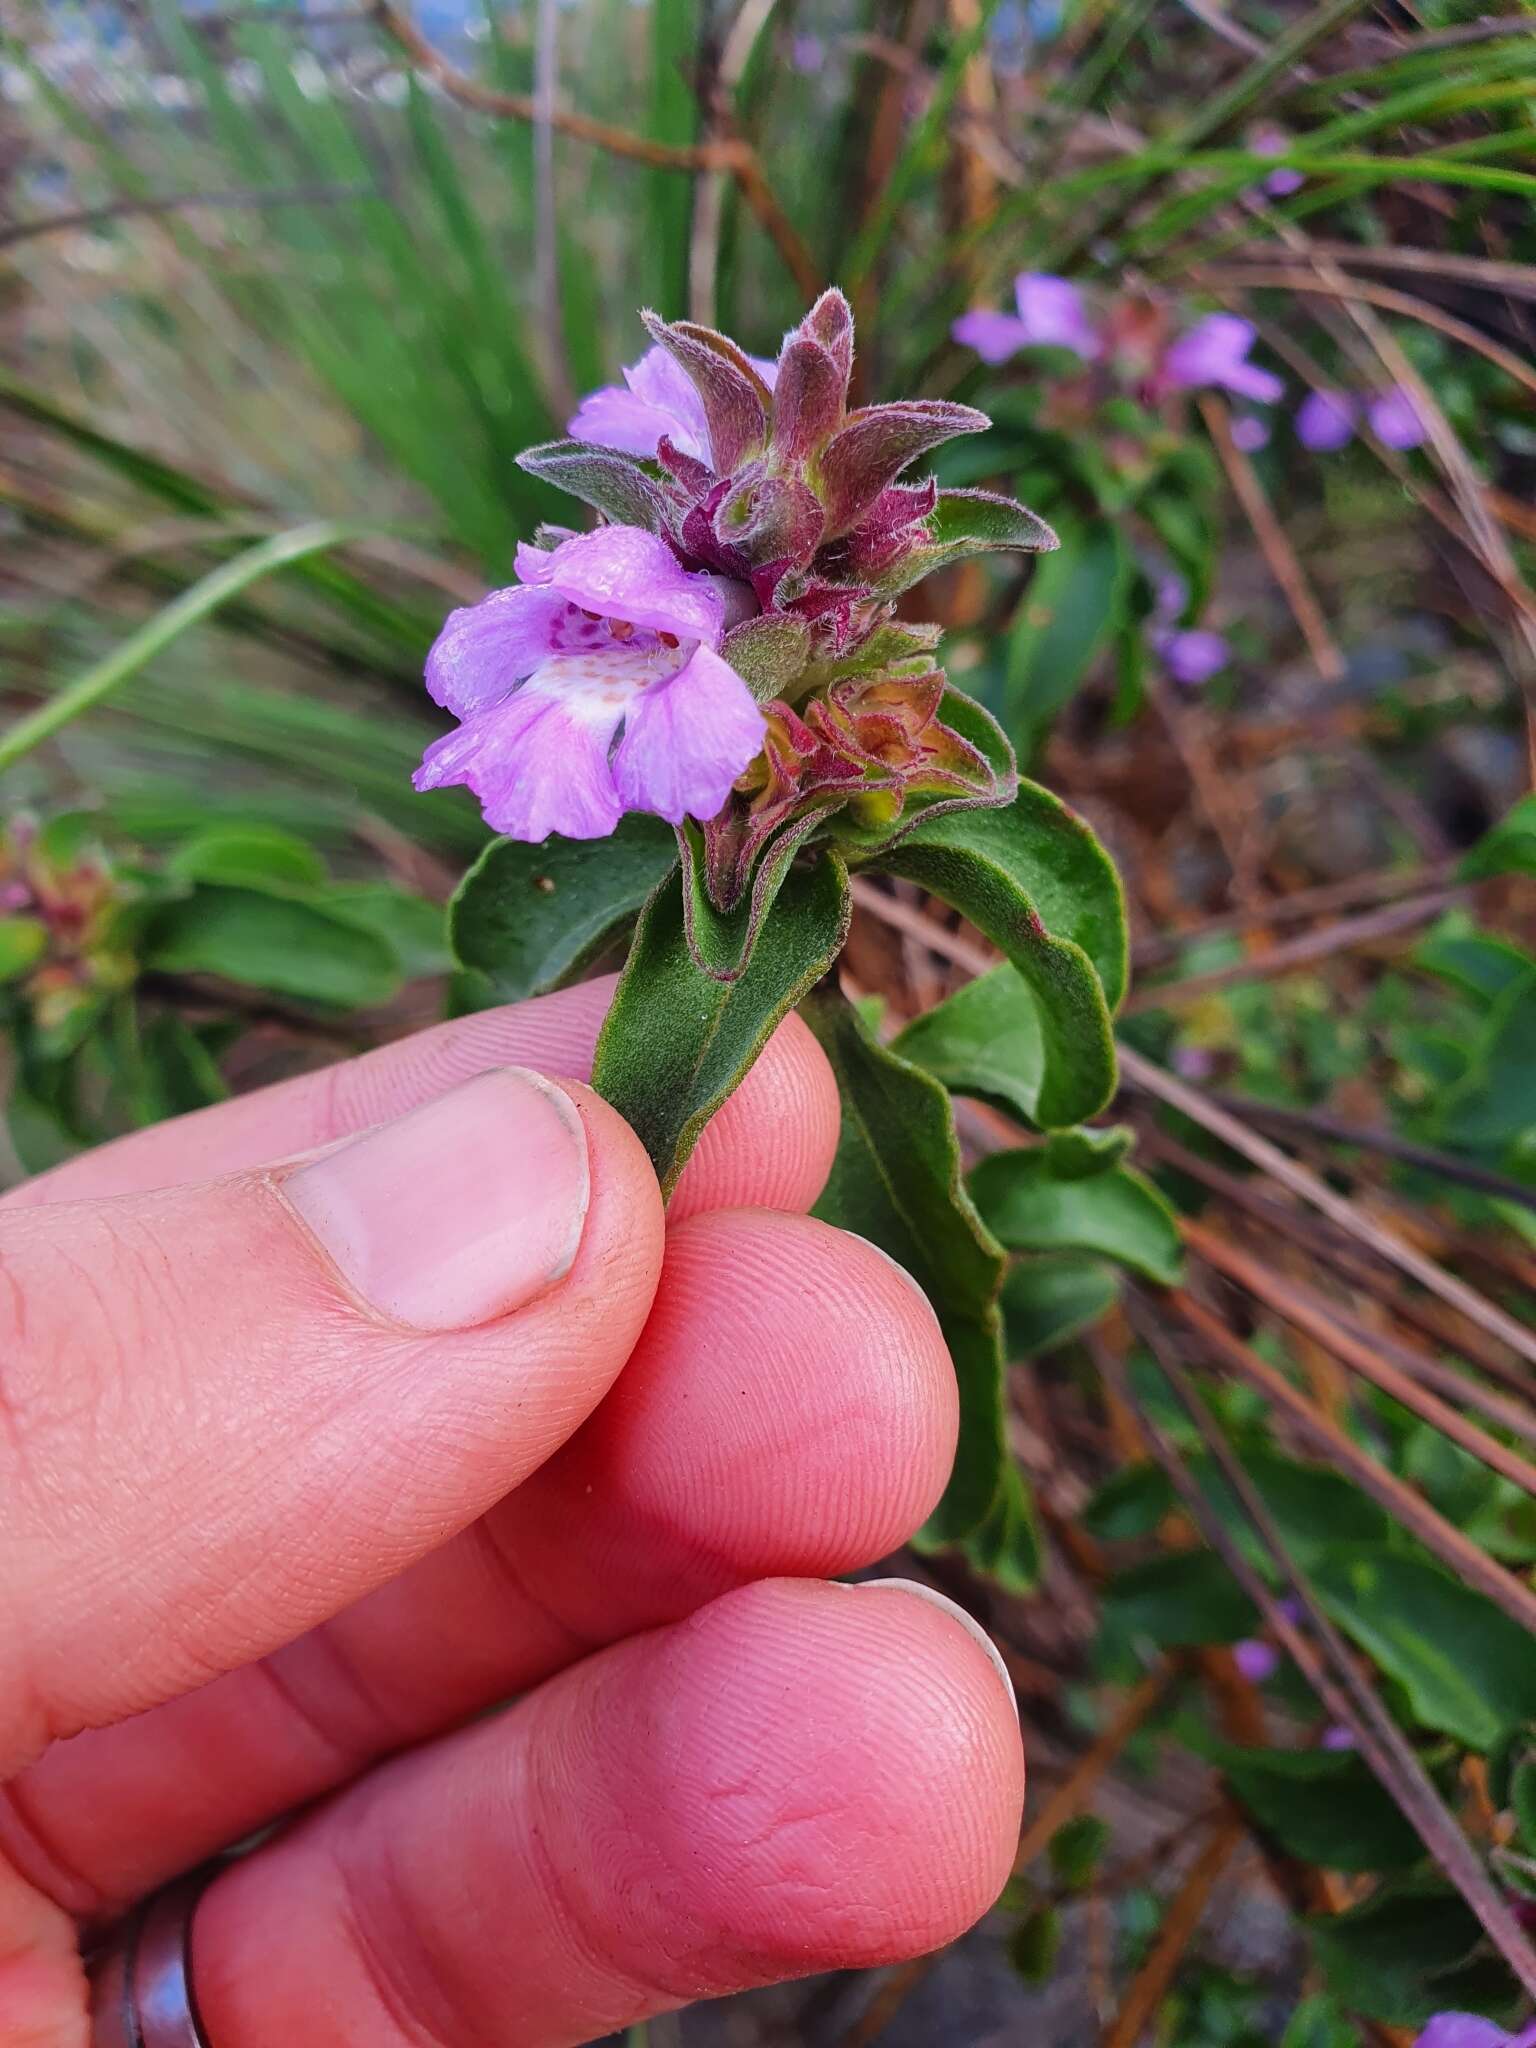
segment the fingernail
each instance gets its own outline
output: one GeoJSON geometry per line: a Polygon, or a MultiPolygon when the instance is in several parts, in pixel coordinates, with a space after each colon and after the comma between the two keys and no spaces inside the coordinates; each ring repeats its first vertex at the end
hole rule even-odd
{"type": "Polygon", "coordinates": [[[932,1587],[919,1581],[901,1578],[877,1578],[857,1582],[853,1590],[893,1590],[921,1598],[947,1614],[962,1627],[985,1652],[997,1674],[1016,1719],[1020,1718],[1016,1692],[1002,1657],[995,1643],[972,1615],[952,1600],[932,1587]]]}
{"type": "Polygon", "coordinates": [[[511,1067],[485,1073],[401,1117],[328,1151],[281,1182],[282,1192],[358,1296],[378,1314],[416,1329],[434,1331],[477,1326],[525,1306],[569,1271],[580,1241],[589,1200],[589,1165],[585,1131],[571,1098],[537,1074],[511,1067]]]}

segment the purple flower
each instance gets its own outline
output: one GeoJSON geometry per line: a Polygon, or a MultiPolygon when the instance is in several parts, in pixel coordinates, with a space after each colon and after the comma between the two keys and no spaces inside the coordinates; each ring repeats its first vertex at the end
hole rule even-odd
{"type": "MultiPolygon", "coordinates": [[[[1255,130],[1249,139],[1249,145],[1254,153],[1264,156],[1279,156],[1287,153],[1293,147],[1293,139],[1281,128],[1271,125],[1255,130]]],[[[1294,168],[1282,167],[1268,174],[1263,181],[1263,191],[1270,197],[1282,197],[1291,195],[1305,183],[1304,175],[1294,168]]]]}
{"type": "Polygon", "coordinates": [[[1221,634],[1205,629],[1163,629],[1152,632],[1151,644],[1171,676],[1180,683],[1193,688],[1202,684],[1228,665],[1231,657],[1229,644],[1221,634]]]}
{"type": "MultiPolygon", "coordinates": [[[[583,399],[568,423],[568,433],[577,440],[645,457],[654,457],[663,434],[683,453],[705,462],[710,456],[708,425],[703,404],[693,381],[663,347],[653,346],[633,365],[623,369],[624,386],[603,386],[583,399]]],[[[777,365],[762,359],[748,358],[771,390],[777,365]]]]}
{"type": "Polygon", "coordinates": [[[1257,1639],[1246,1639],[1234,1644],[1233,1651],[1234,1660],[1241,1675],[1253,1684],[1260,1684],[1271,1678],[1279,1667],[1280,1659],[1279,1652],[1267,1642],[1257,1639]]]}
{"type": "Polygon", "coordinates": [[[1333,452],[1343,447],[1354,437],[1357,407],[1355,400],[1346,394],[1331,390],[1317,389],[1310,392],[1297,409],[1295,416],[1295,431],[1302,445],[1314,452],[1333,452]]]}
{"type": "Polygon", "coordinates": [[[1173,1053],[1172,1064],[1175,1072],[1185,1079],[1196,1081],[1208,1079],[1215,1072],[1216,1062],[1214,1053],[1206,1047],[1186,1043],[1178,1046],[1173,1053]]]}
{"type": "Polygon", "coordinates": [[[1433,2017],[1417,2038],[1413,2048],[1536,2048],[1536,2024],[1529,2025],[1517,2033],[1510,2033],[1486,2018],[1465,2013],[1445,2012],[1433,2017]]]}
{"type": "Polygon", "coordinates": [[[1062,347],[1086,361],[1098,355],[1101,345],[1080,290],[1069,279],[1045,273],[1021,273],[1015,280],[1016,313],[975,309],[956,320],[951,330],[954,340],[972,349],[991,365],[1001,363],[1023,348],[1033,346],[1062,347]]]}
{"type": "Polygon", "coordinates": [[[801,75],[813,75],[820,71],[825,61],[826,49],[822,37],[811,33],[802,33],[794,36],[791,46],[791,61],[793,69],[801,75]]]}
{"type": "Polygon", "coordinates": [[[608,526],[568,539],[549,552],[520,546],[516,566],[522,582],[450,615],[427,659],[426,680],[430,696],[460,719],[459,728],[430,744],[414,779],[419,790],[464,783],[479,797],[488,825],[519,840],[538,841],[554,831],[571,838],[604,838],[627,810],[649,811],[678,824],[685,815],[708,820],[723,806],[733,782],[761,747],[766,723],[745,683],[715,651],[726,628],[757,608],[748,591],[726,578],[685,571],[663,541],[638,527],[608,526]]]}
{"type": "Polygon", "coordinates": [[[1402,451],[1411,450],[1421,445],[1426,437],[1426,428],[1412,395],[1403,386],[1395,386],[1387,393],[1371,401],[1366,411],[1371,429],[1378,439],[1388,447],[1402,451]]]}
{"type": "Polygon", "coordinates": [[[1271,438],[1270,424],[1258,414],[1243,414],[1234,419],[1231,426],[1232,441],[1239,450],[1245,453],[1258,452],[1267,446],[1271,438]]]}
{"type": "Polygon", "coordinates": [[[1215,385],[1260,404],[1272,404],[1283,396],[1284,386],[1278,377],[1246,360],[1257,334],[1253,324],[1233,314],[1215,313],[1205,316],[1173,342],[1163,356],[1158,381],[1171,388],[1190,389],[1215,385]]]}
{"type": "Polygon", "coordinates": [[[1352,1730],[1342,1724],[1335,1723],[1329,1725],[1324,1731],[1320,1741],[1321,1750],[1332,1752],[1345,1752],[1355,1750],[1358,1746],[1358,1740],[1352,1730]]]}

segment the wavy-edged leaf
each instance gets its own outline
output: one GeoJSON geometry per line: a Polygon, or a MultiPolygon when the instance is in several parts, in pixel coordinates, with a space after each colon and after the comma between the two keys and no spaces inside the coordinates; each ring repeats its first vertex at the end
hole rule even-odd
{"type": "Polygon", "coordinates": [[[1119,1286],[1115,1272],[1100,1259],[1074,1253],[1056,1253],[1015,1259],[1005,1280],[1000,1300],[1003,1317],[1006,1353],[1009,1360],[1025,1360],[1057,1349],[1097,1323],[1118,1300],[1119,1286]]]}
{"type": "Polygon", "coordinates": [[[1486,1753],[1513,1727],[1536,1718],[1536,1659],[1529,1635],[1485,1597],[1427,1561],[1381,1545],[1341,1545],[1320,1554],[1313,1568],[1314,1585],[1336,1621],[1405,1691],[1416,1719],[1486,1753]]]}
{"type": "Polygon", "coordinates": [[[1347,1751],[1246,1748],[1222,1743],[1201,1743],[1201,1753],[1220,1768],[1233,1791],[1269,1837],[1287,1854],[1323,1868],[1346,1872],[1376,1872],[1407,1867],[1422,1860],[1424,1850],[1418,1834],[1361,1756],[1347,1751]]]}
{"type": "Polygon", "coordinates": [[[875,1039],[857,1012],[840,994],[826,990],[806,1003],[804,1013],[830,1061],[839,1085],[843,1117],[837,1155],[816,1214],[879,1245],[921,1285],[939,1319],[959,1382],[961,1423],[955,1466],[947,1491],[925,1534],[931,1542],[954,1542],[985,1531],[988,1554],[1021,1564],[1021,1544],[1033,1540],[1026,1501],[1007,1494],[1012,1466],[1004,1436],[998,1291],[1005,1265],[1000,1249],[982,1224],[964,1188],[949,1100],[940,1084],[875,1039]]]}
{"type": "Polygon", "coordinates": [[[560,985],[616,938],[678,861],[673,830],[661,820],[636,813],[626,816],[607,839],[579,841],[552,836],[536,846],[502,837],[492,842],[465,875],[449,907],[449,939],[459,964],[482,974],[498,999],[515,1002],[560,985]]]}
{"type": "Polygon", "coordinates": [[[1176,1285],[1182,1270],[1181,1241],[1173,1212],[1151,1183],[1133,1169],[1113,1164],[1088,1177],[1063,1175],[1056,1169],[1046,1146],[995,1153],[981,1161],[970,1176],[970,1191],[987,1225],[1008,1249],[1027,1252],[1076,1251],[1107,1257],[1162,1285],[1176,1285]]]}
{"type": "Polygon", "coordinates": [[[790,867],[781,880],[772,917],[764,922],[745,969],[729,983],[712,977],[699,968],[685,934],[682,881],[671,877],[652,895],[641,914],[626,965],[597,1045],[592,1084],[636,1129],[669,1193],[706,1122],[748,1071],[774,1027],[832,965],[846,936],[849,912],[846,870],[829,851],[812,862],[790,867]]]}
{"type": "Polygon", "coordinates": [[[1012,965],[1004,964],[968,983],[908,1024],[893,1042],[893,1049],[923,1068],[953,1092],[990,1102],[1034,1125],[1046,1059],[1037,1005],[1012,965]]]}
{"type": "Polygon", "coordinates": [[[655,482],[646,474],[637,456],[565,438],[530,448],[517,457],[519,468],[552,484],[619,523],[641,527],[654,533],[662,531],[664,499],[655,482]]]}
{"type": "Polygon", "coordinates": [[[1082,1123],[1104,1106],[1115,1088],[1115,1067],[1109,1010],[1124,991],[1127,949],[1123,894],[1114,867],[1086,825],[1048,792],[1026,782],[1006,808],[961,810],[923,821],[911,834],[873,856],[873,866],[916,882],[958,910],[1005,952],[1036,1000],[1044,1059],[1033,1115],[1045,1127],[1082,1123]]]}
{"type": "Polygon", "coordinates": [[[873,584],[878,596],[893,598],[934,572],[983,553],[1003,551],[1052,552],[1062,545],[1056,533],[1043,519],[1011,498],[980,489],[942,490],[926,524],[927,538],[901,557],[873,584]]]}
{"type": "Polygon", "coordinates": [[[164,972],[205,974],[321,1005],[343,1008],[375,1007],[394,998],[403,978],[396,952],[379,934],[326,907],[321,897],[217,884],[197,885],[188,898],[165,906],[157,916],[145,948],[146,965],[164,972]]]}

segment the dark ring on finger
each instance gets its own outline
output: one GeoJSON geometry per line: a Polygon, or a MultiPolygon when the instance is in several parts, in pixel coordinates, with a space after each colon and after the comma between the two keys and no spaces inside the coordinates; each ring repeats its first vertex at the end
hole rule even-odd
{"type": "Polygon", "coordinates": [[[209,1867],[166,1887],[153,1895],[109,1932],[88,1963],[91,1990],[92,2048],[211,2048],[198,2016],[191,1976],[190,1947],[194,1910],[216,1867],[209,1867]]]}

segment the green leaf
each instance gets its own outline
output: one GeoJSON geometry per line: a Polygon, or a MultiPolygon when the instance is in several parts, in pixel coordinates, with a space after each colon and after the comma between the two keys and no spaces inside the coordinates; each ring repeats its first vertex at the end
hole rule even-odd
{"type": "Polygon", "coordinates": [[[1528,1753],[1516,1766],[1511,1776],[1510,1803],[1516,1818],[1522,1842],[1529,1853],[1536,1854],[1536,1755],[1528,1753]]]}
{"type": "Polygon", "coordinates": [[[188,630],[262,578],[368,533],[369,529],[335,522],[313,522],[271,537],[217,567],[150,618],[112,652],[30,714],[16,721],[0,738],[0,770],[4,770],[108,696],[188,630]]]}
{"type": "Polygon", "coordinates": [[[198,886],[188,899],[167,906],[156,919],[146,945],[146,964],[164,972],[205,974],[309,1002],[345,1008],[372,1007],[388,1002],[398,991],[402,977],[394,951],[380,937],[308,900],[218,884],[198,886]]]}
{"type": "Polygon", "coordinates": [[[1278,2048],[1363,2048],[1361,2036],[1344,2018],[1338,2003],[1326,1994],[1319,1994],[1304,1999],[1292,2013],[1278,2048]]]}
{"type": "Polygon", "coordinates": [[[970,1190],[987,1225],[1005,1246],[1016,1251],[1079,1251],[1110,1257],[1162,1285],[1176,1285],[1182,1269],[1182,1246],[1173,1213],[1157,1190],[1133,1169],[1114,1165],[1089,1178],[1061,1178],[1045,1146],[997,1153],[982,1160],[970,1175],[970,1190]]]}
{"type": "MultiPolygon", "coordinates": [[[[1001,1470],[1000,1493],[983,1523],[959,1539],[958,1548],[973,1568],[994,1581],[1005,1591],[1019,1596],[1033,1591],[1038,1583],[1041,1563],[1040,1539],[1030,1492],[1015,1462],[1006,1457],[1001,1470]]],[[[927,1532],[914,1541],[919,1549],[933,1539],[927,1532]]]]}
{"type": "Polygon", "coordinates": [[[1529,954],[1507,941],[1480,931],[1465,912],[1448,912],[1413,949],[1413,965],[1441,977],[1473,998],[1480,1007],[1489,1005],[1514,986],[1532,976],[1536,966],[1529,954]]]}
{"type": "Polygon", "coordinates": [[[1251,1749],[1203,1742],[1201,1752],[1221,1768],[1237,1797],[1283,1851],[1303,1861],[1338,1871],[1363,1872],[1399,1869],[1421,1860],[1425,1852],[1418,1835],[1360,1755],[1324,1750],[1251,1749]]]}
{"type": "Polygon", "coordinates": [[[1074,1181],[1092,1178],[1122,1164],[1133,1146],[1135,1136],[1127,1125],[1104,1127],[1078,1127],[1048,1132],[1042,1149],[1051,1173],[1060,1181],[1074,1181]]]}
{"type": "Polygon", "coordinates": [[[1110,1475],[1094,1492],[1079,1515],[1085,1530],[1101,1542],[1118,1542],[1140,1539],[1152,1535],[1175,1504],[1173,1489],[1165,1471],[1155,1463],[1144,1461],[1125,1466],[1110,1475]]]}
{"type": "Polygon", "coordinates": [[[0,984],[16,979],[30,970],[45,953],[48,943],[48,930],[41,920],[25,916],[0,917],[0,984]]]}
{"type": "Polygon", "coordinates": [[[1259,1624],[1257,1609],[1231,1575],[1223,1561],[1210,1550],[1199,1549],[1160,1556],[1113,1575],[1104,1591],[1104,1615],[1122,1632],[1133,1637],[1149,1637],[1159,1645],[1228,1644],[1252,1635],[1259,1624]]]}
{"type": "Polygon", "coordinates": [[[411,980],[433,978],[450,973],[455,964],[446,933],[446,907],[384,881],[335,885],[325,890],[324,903],[334,914],[376,933],[393,949],[404,977],[411,980]]]}
{"type": "Polygon", "coordinates": [[[874,858],[877,868],[916,882],[957,909],[1006,953],[1035,1000],[1044,1059],[1035,1108],[1036,1121],[1048,1126],[1080,1123],[1101,1109],[1115,1088],[1115,1069],[1109,1010],[1125,988],[1126,946],[1123,894],[1112,865],[1087,827],[1053,797],[1033,784],[1022,784],[1013,802],[1002,809],[957,811],[931,819],[874,858]]]}
{"type": "Polygon", "coordinates": [[[138,1043],[133,1107],[138,1121],[147,1126],[226,1099],[231,1091],[205,1041],[174,1013],[157,1016],[143,1026],[138,1043]]]}
{"type": "Polygon", "coordinates": [[[1433,1133],[1449,1147],[1504,1159],[1525,1133],[1536,1130],[1536,969],[1534,965],[1524,978],[1513,983],[1493,1001],[1471,1044],[1466,1073],[1439,1101],[1432,1122],[1433,1133]]]}
{"type": "Polygon", "coordinates": [[[1422,2026],[1436,2011],[1493,2009],[1508,2018],[1512,1983],[1502,1965],[1474,1959],[1482,1943],[1482,1929],[1465,1900],[1442,1880],[1427,1876],[1395,1881],[1344,1912],[1311,1918],[1306,1923],[1315,1955],[1332,1990],[1350,2009],[1406,2027],[1422,2026]]]}
{"type": "Polygon", "coordinates": [[[744,973],[727,983],[701,972],[686,941],[681,883],[670,878],[652,895],[642,911],[619,987],[597,1043],[593,1079],[596,1089],[625,1116],[645,1144],[665,1191],[670,1191],[704,1124],[742,1079],[778,1022],[832,965],[846,936],[849,914],[846,870],[835,854],[825,853],[813,863],[789,868],[744,973]]]}
{"type": "Polygon", "coordinates": [[[1025,1983],[1038,1986],[1048,1983],[1054,1974],[1063,1938],[1062,1916],[1055,1907],[1041,1906],[1027,1916],[1009,1939],[1007,1949],[1009,1960],[1025,1983]]]}
{"type": "Polygon", "coordinates": [[[637,458],[570,439],[530,448],[517,457],[518,467],[566,492],[620,524],[638,526],[654,533],[662,527],[663,498],[637,458]]]}
{"type": "Polygon", "coordinates": [[[949,1090],[993,1103],[1033,1125],[1037,1122],[1038,1101],[1045,1071],[1045,1053],[1037,1004],[1013,967],[1005,964],[970,982],[908,1024],[893,1042],[894,1049],[942,1082],[949,1090]]]}
{"type": "Polygon", "coordinates": [[[1471,880],[1512,873],[1536,875],[1536,793],[1528,793],[1517,801],[1505,817],[1489,830],[1461,861],[1458,871],[1460,880],[1471,880]]]}
{"type": "Polygon", "coordinates": [[[1415,1717],[1425,1726],[1448,1733],[1479,1752],[1489,1752],[1513,1726],[1536,1718],[1536,1660],[1528,1635],[1490,1601],[1430,1563],[1384,1546],[1350,1545],[1323,1551],[1313,1563],[1314,1584],[1336,1622],[1404,1689],[1415,1717]]]}
{"type": "Polygon", "coordinates": [[[928,540],[902,556],[885,575],[875,579],[873,587],[879,596],[890,599],[938,570],[985,552],[1006,551],[1051,552],[1061,545],[1054,531],[1042,519],[1012,499],[982,490],[941,491],[927,522],[928,540]]]}
{"type": "Polygon", "coordinates": [[[683,867],[683,901],[685,936],[696,965],[709,977],[725,982],[736,980],[747,968],[765,919],[769,916],[794,857],[816,830],[820,819],[816,813],[785,826],[758,859],[744,897],[722,912],[712,901],[706,885],[706,857],[702,834],[692,820],[685,823],[679,837],[683,867]]]}
{"type": "Polygon", "coordinates": [[[814,1213],[879,1245],[919,1283],[934,1308],[955,1366],[960,1394],[960,1436],[953,1476],[926,1534],[933,1542],[953,1542],[982,1529],[996,1508],[999,1517],[986,1533],[988,1555],[1018,1557],[1017,1504],[1004,1499],[1005,1473],[1014,1470],[1005,1444],[998,1293],[1005,1261],[965,1194],[948,1096],[939,1084],[889,1048],[881,1047],[846,1000],[829,992],[810,1000],[804,1013],[837,1075],[842,1111],[840,1141],[829,1181],[814,1213]]]}
{"type": "Polygon", "coordinates": [[[1005,1280],[1000,1300],[1004,1325],[1006,1356],[1011,1360],[1025,1360],[1060,1347],[1098,1322],[1118,1299],[1119,1285],[1112,1271],[1098,1260],[1072,1253],[1061,1253],[1015,1260],[1005,1280]]]}
{"type": "Polygon", "coordinates": [[[535,846],[502,837],[492,842],[464,877],[449,908],[449,940],[459,964],[483,974],[499,1000],[516,1001],[560,985],[612,941],[678,861],[675,835],[663,820],[630,813],[608,839],[581,841],[552,837],[535,846]]]}
{"type": "Polygon", "coordinates": [[[1134,566],[1117,528],[1105,521],[1063,532],[1061,551],[1040,562],[1031,579],[1009,638],[1003,700],[1004,721],[1022,756],[1027,757],[1042,730],[1069,699],[1118,626],[1126,610],[1134,566]]]}
{"type": "Polygon", "coordinates": [[[1072,1891],[1080,1891],[1087,1888],[1111,1839],[1111,1831],[1107,1823],[1096,1814],[1082,1814],[1066,1822],[1051,1838],[1047,1853],[1052,1870],[1059,1884],[1072,1891]]]}
{"type": "Polygon", "coordinates": [[[761,614],[738,625],[725,635],[720,654],[748,684],[756,700],[765,701],[778,696],[805,668],[810,638],[807,622],[791,614],[761,614]]]}
{"type": "Polygon", "coordinates": [[[165,870],[174,878],[189,882],[214,882],[261,889],[272,883],[309,887],[326,881],[325,863],[311,846],[295,836],[274,827],[243,826],[214,827],[185,842],[168,859],[165,870]]]}

